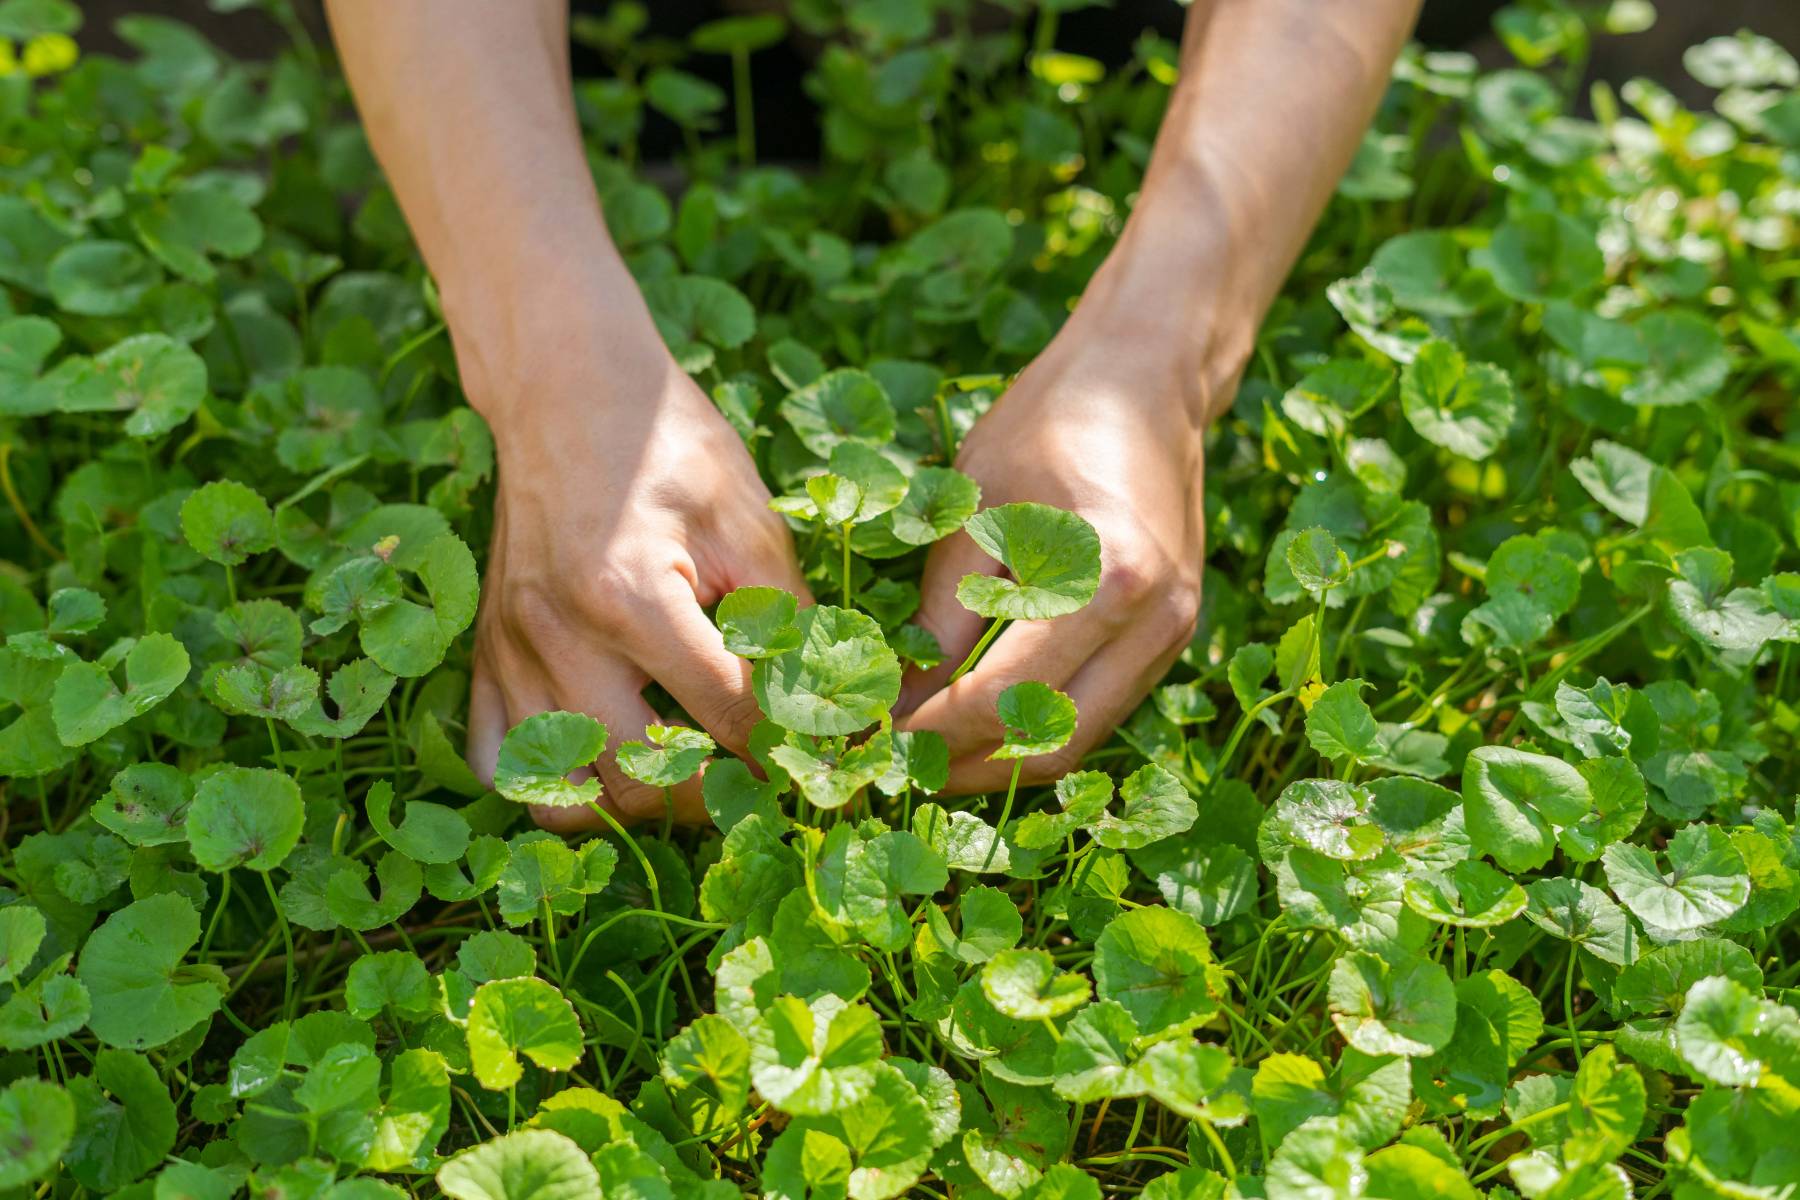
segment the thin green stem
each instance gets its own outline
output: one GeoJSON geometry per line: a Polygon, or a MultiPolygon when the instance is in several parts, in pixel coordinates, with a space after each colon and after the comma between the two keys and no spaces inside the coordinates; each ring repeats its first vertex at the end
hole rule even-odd
{"type": "Polygon", "coordinates": [[[949,683],[954,683],[972,669],[983,653],[1008,622],[1006,618],[995,618],[965,659],[950,677],[949,683]]]}
{"type": "Polygon", "coordinates": [[[268,872],[260,871],[260,876],[272,907],[282,939],[285,951],[283,1000],[282,1011],[284,1019],[291,1019],[293,1014],[294,988],[296,977],[296,956],[292,931],[268,872]]]}
{"type": "Polygon", "coordinates": [[[219,897],[209,921],[199,949],[198,957],[205,961],[221,917],[230,897],[231,885],[231,875],[228,869],[220,874],[221,885],[219,897]]]}
{"type": "Polygon", "coordinates": [[[851,535],[853,526],[851,522],[845,522],[839,527],[842,547],[842,564],[841,587],[843,608],[853,608],[851,535]]]}
{"type": "MultiPolygon", "coordinates": [[[[1014,759],[1007,792],[996,828],[997,832],[1004,830],[1014,803],[1016,792],[1022,769],[1023,759],[1014,759]]],[[[989,849],[983,863],[982,870],[986,871],[991,865],[1001,839],[998,833],[990,841],[989,849]]]]}

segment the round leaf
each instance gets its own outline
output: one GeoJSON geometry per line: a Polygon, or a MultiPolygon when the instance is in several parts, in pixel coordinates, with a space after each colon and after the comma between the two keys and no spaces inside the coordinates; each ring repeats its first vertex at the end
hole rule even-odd
{"type": "Polygon", "coordinates": [[[200,939],[199,917],[188,900],[176,893],[164,893],[141,899],[112,914],[92,933],[83,949],[75,972],[92,997],[91,1029],[103,1044],[142,1050],[163,1045],[212,1015],[221,1002],[223,976],[181,966],[184,955],[200,939]]]}
{"type": "Polygon", "coordinates": [[[957,599],[967,608],[984,617],[1000,619],[1047,619],[1077,611],[1090,601],[1099,587],[1101,549],[1098,535],[1087,521],[1071,512],[1036,503],[1013,503],[982,510],[969,519],[964,528],[977,545],[1006,568],[1012,579],[978,574],[966,575],[957,587],[957,599]]]}
{"type": "Polygon", "coordinates": [[[242,865],[265,873],[280,865],[296,845],[304,825],[305,809],[298,784],[286,774],[268,769],[227,766],[208,776],[196,789],[186,817],[187,837],[197,862],[205,869],[221,873],[242,865]]]}

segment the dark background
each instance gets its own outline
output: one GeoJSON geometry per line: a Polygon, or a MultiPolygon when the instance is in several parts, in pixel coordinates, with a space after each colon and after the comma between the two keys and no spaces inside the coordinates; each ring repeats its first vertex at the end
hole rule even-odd
{"type": "MultiPolygon", "coordinates": [[[[1658,0],[1658,22],[1644,33],[1598,38],[1588,76],[1617,84],[1637,75],[1655,79],[1693,106],[1705,103],[1707,92],[1684,71],[1680,60],[1684,49],[1708,36],[1749,28],[1800,54],[1800,0],[1658,0]]],[[[111,35],[112,20],[127,12],[159,12],[196,25],[221,48],[238,57],[265,57],[285,44],[285,36],[265,15],[254,9],[225,14],[213,12],[203,0],[81,0],[85,23],[79,39],[87,49],[120,54],[131,52],[111,35]]],[[[801,88],[808,61],[805,47],[790,42],[761,52],[755,60],[757,139],[765,159],[804,161],[816,158],[818,139],[814,110],[801,88]]],[[[1129,58],[1135,37],[1147,27],[1178,38],[1186,10],[1172,0],[1116,0],[1114,6],[1063,14],[1057,46],[1114,64],[1129,58]]],[[[1491,32],[1490,21],[1501,0],[1426,0],[1416,36],[1432,48],[1468,50],[1489,67],[1508,63],[1509,56],[1491,32]]],[[[732,11],[782,8],[778,0],[648,0],[652,34],[679,39],[698,22],[732,11]]],[[[647,158],[665,157],[679,146],[673,130],[650,121],[642,147],[647,158]]],[[[729,88],[729,60],[714,56],[695,56],[682,66],[729,88]]],[[[327,36],[321,0],[296,0],[296,7],[322,39],[327,36]]],[[[578,46],[574,57],[578,77],[603,74],[604,64],[578,46]]],[[[604,12],[606,0],[573,0],[576,11],[604,12]]]]}

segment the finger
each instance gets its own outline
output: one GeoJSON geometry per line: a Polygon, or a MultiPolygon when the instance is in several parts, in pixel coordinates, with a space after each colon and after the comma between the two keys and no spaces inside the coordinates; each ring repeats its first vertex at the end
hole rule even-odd
{"type": "MultiPolygon", "coordinates": [[[[1136,635],[1109,643],[1076,671],[1066,690],[1077,707],[1077,727],[1067,746],[1058,753],[1023,759],[1020,786],[1047,784],[1080,767],[1081,761],[1128,718],[1180,654],[1178,649],[1170,651],[1155,640],[1136,635]]],[[[998,742],[998,736],[990,744],[953,759],[945,794],[960,795],[1004,790],[1010,784],[1012,761],[988,761],[986,756],[998,742]]]]}
{"type": "Polygon", "coordinates": [[[500,745],[508,726],[506,706],[502,692],[493,682],[486,668],[478,664],[475,669],[471,686],[465,756],[470,767],[483,784],[491,788],[500,745]]]}
{"type": "Polygon", "coordinates": [[[1064,690],[1076,673],[1105,646],[1108,633],[1104,617],[1090,609],[1049,621],[1016,622],[1005,629],[973,670],[962,678],[923,699],[915,711],[901,722],[903,729],[931,729],[943,735],[953,758],[997,745],[1003,732],[997,713],[998,698],[1006,688],[1030,679],[1064,690]]]}
{"type": "Polygon", "coordinates": [[[909,671],[895,712],[907,713],[944,684],[978,641],[988,621],[965,608],[955,596],[960,580],[970,574],[1000,575],[1001,565],[982,551],[966,534],[959,533],[934,545],[928,553],[921,581],[921,603],[915,622],[936,637],[945,658],[932,671],[909,671]]]}
{"type": "Polygon", "coordinates": [[[696,595],[677,577],[671,577],[670,585],[646,615],[647,627],[655,628],[654,636],[637,638],[633,656],[637,665],[660,685],[720,744],[740,756],[747,754],[749,734],[763,716],[751,690],[751,665],[725,648],[721,633],[701,609],[696,595]]]}
{"type": "Polygon", "coordinates": [[[770,520],[763,524],[767,540],[760,551],[733,565],[729,573],[731,587],[765,586],[780,588],[796,596],[801,607],[813,604],[813,598],[797,560],[791,531],[781,519],[769,513],[770,520]]]}
{"type": "Polygon", "coordinates": [[[690,545],[696,555],[687,579],[701,607],[710,607],[730,591],[744,587],[776,587],[795,595],[803,606],[814,602],[797,560],[792,535],[783,519],[766,510],[758,512],[735,512],[723,515],[733,518],[706,530],[704,538],[690,545]]]}

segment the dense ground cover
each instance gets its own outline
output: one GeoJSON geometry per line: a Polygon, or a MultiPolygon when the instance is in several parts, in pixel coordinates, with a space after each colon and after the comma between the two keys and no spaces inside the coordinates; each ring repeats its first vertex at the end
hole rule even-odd
{"type": "MultiPolygon", "coordinates": [[[[1498,26],[1521,66],[1480,76],[1464,56],[1408,52],[1374,130],[1261,336],[1247,380],[1211,445],[1204,620],[1181,664],[1113,741],[1055,787],[941,802],[942,746],[890,730],[902,663],[935,658],[910,616],[923,546],[966,526],[1013,574],[965,588],[968,605],[995,620],[1052,617],[1092,595],[1099,547],[1079,520],[1029,505],[989,509],[948,462],[973,419],[1048,336],[1119,228],[1172,78],[1173,46],[1149,36],[1123,70],[1054,51],[1057,5],[975,35],[956,4],[808,1],[793,17],[824,44],[809,86],[826,113],[818,171],[762,167],[726,95],[679,70],[679,48],[635,40],[630,5],[579,29],[617,68],[579,91],[607,216],[673,348],[746,438],[794,525],[819,607],[766,590],[734,593],[716,614],[733,650],[756,662],[762,778],[684,730],[620,750],[628,771],[658,787],[703,771],[714,830],[640,829],[572,842],[533,829],[518,802],[587,804],[594,786],[565,779],[607,736],[587,717],[549,713],[510,735],[492,793],[459,757],[493,445],[460,394],[433,294],[323,51],[304,39],[272,64],[235,64],[160,16],[121,22],[135,60],[81,55],[77,9],[58,0],[0,3],[0,558],[0,1195],[573,1197],[605,1195],[1148,1197],[1791,1197],[1800,1186],[1800,964],[1793,643],[1800,639],[1797,234],[1800,205],[1800,67],[1748,34],[1696,47],[1687,68],[1717,99],[1692,113],[1652,81],[1591,92],[1592,120],[1570,115],[1589,37],[1647,17],[1644,5],[1509,8],[1498,26]],[[634,136],[648,110],[686,130],[685,186],[671,196],[635,171],[634,136]]],[[[1024,684],[1002,700],[1010,755],[1053,751],[1073,725],[1066,697],[1024,684]]],[[[749,64],[780,23],[749,19],[699,31],[690,50],[749,64]]]]}

